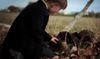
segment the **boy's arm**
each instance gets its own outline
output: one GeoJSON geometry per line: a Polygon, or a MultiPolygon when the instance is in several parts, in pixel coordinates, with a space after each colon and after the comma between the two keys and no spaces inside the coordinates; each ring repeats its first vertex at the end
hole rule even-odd
{"type": "Polygon", "coordinates": [[[54,43],[58,43],[56,42],[60,40],[59,39],[53,36],[54,37],[50,36],[45,30],[45,36],[44,34],[45,38],[45,41],[51,42],[50,41],[54,43]]]}
{"type": "Polygon", "coordinates": [[[45,30],[44,33],[44,40],[47,41],[51,41],[52,36],[50,36],[45,30]]]}
{"type": "Polygon", "coordinates": [[[24,26],[27,28],[25,28],[27,32],[27,33],[30,37],[31,38],[35,41],[41,41],[39,42],[43,41],[43,36],[44,38],[43,33],[42,26],[41,26],[43,23],[43,18],[44,20],[43,16],[43,12],[42,14],[41,10],[37,10],[37,13],[36,11],[35,13],[36,10],[33,10],[33,12],[31,11],[28,12],[30,13],[27,13],[25,18],[27,19],[24,19],[24,26]]]}

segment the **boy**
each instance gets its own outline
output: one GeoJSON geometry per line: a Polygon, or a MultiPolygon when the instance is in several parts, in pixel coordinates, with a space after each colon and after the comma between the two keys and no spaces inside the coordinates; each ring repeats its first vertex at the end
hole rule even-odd
{"type": "Polygon", "coordinates": [[[53,59],[58,59],[58,56],[55,56],[55,55],[52,50],[48,49],[46,45],[45,46],[45,41],[49,41],[47,42],[51,41],[55,43],[57,43],[58,39],[54,37],[52,37],[46,32],[45,31],[46,26],[48,21],[49,15],[49,13],[53,13],[52,14],[56,13],[61,9],[65,9],[67,5],[67,1],[65,0],[39,0],[38,2],[28,5],[18,16],[13,23],[7,35],[3,44],[3,48],[2,55],[3,59],[7,59],[11,58],[14,59],[16,56],[17,55],[20,53],[23,55],[24,59],[40,59],[40,57],[45,56],[49,57],[53,59]]]}

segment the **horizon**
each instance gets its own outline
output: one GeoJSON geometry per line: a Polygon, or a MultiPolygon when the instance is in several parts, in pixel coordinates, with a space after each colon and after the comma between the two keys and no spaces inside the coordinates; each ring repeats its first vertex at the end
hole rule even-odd
{"type": "MultiPolygon", "coordinates": [[[[78,0],[74,1],[72,0],[68,0],[68,7],[63,11],[61,11],[65,13],[63,14],[68,14],[74,12],[80,12],[84,7],[88,1],[89,0],[78,0]]],[[[19,7],[25,8],[28,4],[30,2],[36,2],[38,0],[23,0],[25,1],[21,0],[9,0],[11,1],[8,0],[4,1],[6,0],[1,0],[0,5],[0,9],[5,9],[10,6],[13,5],[19,7]],[[1,2],[2,2],[2,3],[1,4],[1,2]]],[[[90,11],[96,12],[100,12],[100,4],[99,6],[100,0],[94,0],[94,1],[91,5],[87,11],[88,12],[92,12],[90,11]]]]}

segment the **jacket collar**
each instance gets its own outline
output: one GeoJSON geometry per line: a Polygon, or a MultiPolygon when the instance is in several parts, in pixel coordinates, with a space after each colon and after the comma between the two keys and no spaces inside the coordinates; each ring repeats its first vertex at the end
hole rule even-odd
{"type": "Polygon", "coordinates": [[[45,5],[48,10],[48,6],[47,3],[43,0],[42,1],[45,5]]]}

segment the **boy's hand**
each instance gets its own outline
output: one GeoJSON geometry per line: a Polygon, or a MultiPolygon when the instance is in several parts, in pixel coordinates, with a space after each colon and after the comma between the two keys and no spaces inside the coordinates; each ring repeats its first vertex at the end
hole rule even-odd
{"type": "Polygon", "coordinates": [[[59,56],[55,56],[51,59],[60,59],[59,56]]]}
{"type": "Polygon", "coordinates": [[[57,44],[57,40],[58,41],[60,40],[55,37],[53,37],[52,36],[51,41],[57,44]]]}

